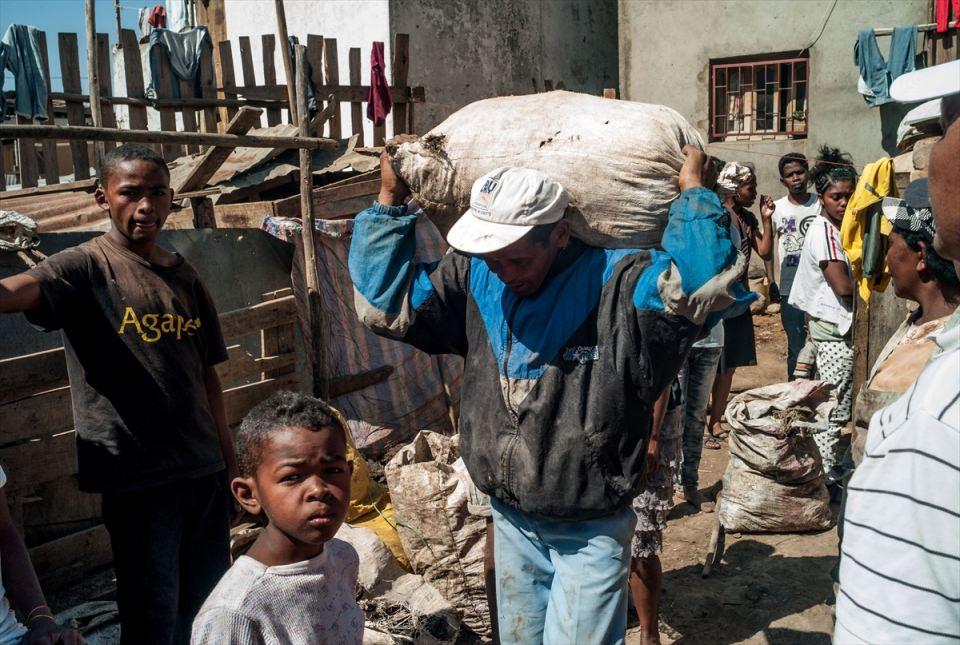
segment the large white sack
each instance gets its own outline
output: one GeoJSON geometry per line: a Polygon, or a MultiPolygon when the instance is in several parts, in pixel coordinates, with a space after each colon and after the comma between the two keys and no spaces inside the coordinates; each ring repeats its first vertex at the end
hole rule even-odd
{"type": "Polygon", "coordinates": [[[607,99],[563,90],[546,93],[487,99],[463,107],[417,141],[386,146],[394,167],[444,235],[468,207],[472,183],[482,175],[501,166],[520,166],[540,170],[562,184],[575,201],[567,213],[577,237],[596,247],[651,247],[659,243],[671,201],[679,195],[678,178],[683,161],[682,148],[688,143],[703,149],[703,142],[697,130],[675,111],[665,106],[607,99]]]}
{"type": "Polygon", "coordinates": [[[830,425],[826,422],[837,403],[833,385],[821,381],[797,380],[792,382],[775,384],[743,392],[730,401],[726,409],[726,418],[731,427],[729,462],[723,478],[723,488],[717,510],[721,524],[729,531],[762,532],[789,532],[827,529],[833,524],[820,454],[811,432],[830,425]]]}

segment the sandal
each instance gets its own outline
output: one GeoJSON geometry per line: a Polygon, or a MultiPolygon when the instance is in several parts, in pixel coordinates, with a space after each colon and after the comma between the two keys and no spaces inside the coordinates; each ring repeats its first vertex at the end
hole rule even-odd
{"type": "Polygon", "coordinates": [[[704,448],[714,450],[718,450],[722,447],[720,441],[718,438],[711,435],[705,436],[704,444],[704,448]]]}

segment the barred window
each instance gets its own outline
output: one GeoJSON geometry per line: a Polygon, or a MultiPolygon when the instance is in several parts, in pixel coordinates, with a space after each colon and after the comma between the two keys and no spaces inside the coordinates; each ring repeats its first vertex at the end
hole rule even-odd
{"type": "Polygon", "coordinates": [[[795,55],[780,55],[764,58],[728,59],[710,62],[710,88],[711,94],[710,141],[806,138],[809,121],[809,101],[808,94],[809,58],[795,55]]]}

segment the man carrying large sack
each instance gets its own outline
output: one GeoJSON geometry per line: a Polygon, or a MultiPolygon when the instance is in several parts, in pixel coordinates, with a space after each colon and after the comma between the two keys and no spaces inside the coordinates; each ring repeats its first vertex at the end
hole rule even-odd
{"type": "Polygon", "coordinates": [[[711,165],[703,152],[688,146],[680,181],[683,192],[673,205],[660,251],[592,248],[571,237],[564,211],[572,199],[560,185],[542,173],[522,168],[500,168],[480,178],[473,186],[470,208],[449,232],[448,241],[455,250],[433,265],[414,264],[416,214],[404,202],[410,193],[384,156],[381,161],[382,181],[378,202],[356,217],[349,262],[358,315],[369,328],[435,354],[450,353],[465,357],[460,424],[460,452],[477,487],[490,495],[494,521],[499,631],[501,643],[622,643],[625,635],[630,544],[636,519],[629,503],[642,487],[653,404],[675,375],[705,319],[722,309],[739,314],[751,299],[736,280],[744,260],[730,242],[725,212],[716,195],[705,186],[711,165]]]}

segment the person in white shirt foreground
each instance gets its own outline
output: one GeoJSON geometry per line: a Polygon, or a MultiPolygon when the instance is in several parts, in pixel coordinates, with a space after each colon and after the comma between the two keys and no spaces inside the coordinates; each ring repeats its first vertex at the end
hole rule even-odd
{"type": "Polygon", "coordinates": [[[317,643],[360,644],[363,636],[364,616],[355,599],[359,557],[351,545],[334,537],[343,523],[349,507],[353,463],[348,460],[346,426],[338,412],[319,399],[285,390],[275,394],[249,411],[236,436],[239,475],[231,483],[231,491],[247,513],[266,516],[267,524],[245,556],[239,557],[213,590],[193,623],[191,644],[251,645],[265,643],[317,643]]]}
{"type": "MultiPolygon", "coordinates": [[[[912,387],[893,404],[876,412],[871,420],[863,463],[856,470],[847,489],[834,641],[838,645],[853,643],[960,643],[960,315],[955,314],[935,340],[938,350],[912,387]]],[[[901,76],[890,89],[895,100],[916,101],[940,97],[945,135],[932,149],[929,164],[929,194],[937,229],[933,247],[942,256],[960,266],[960,119],[960,60],[901,76]]]]}

